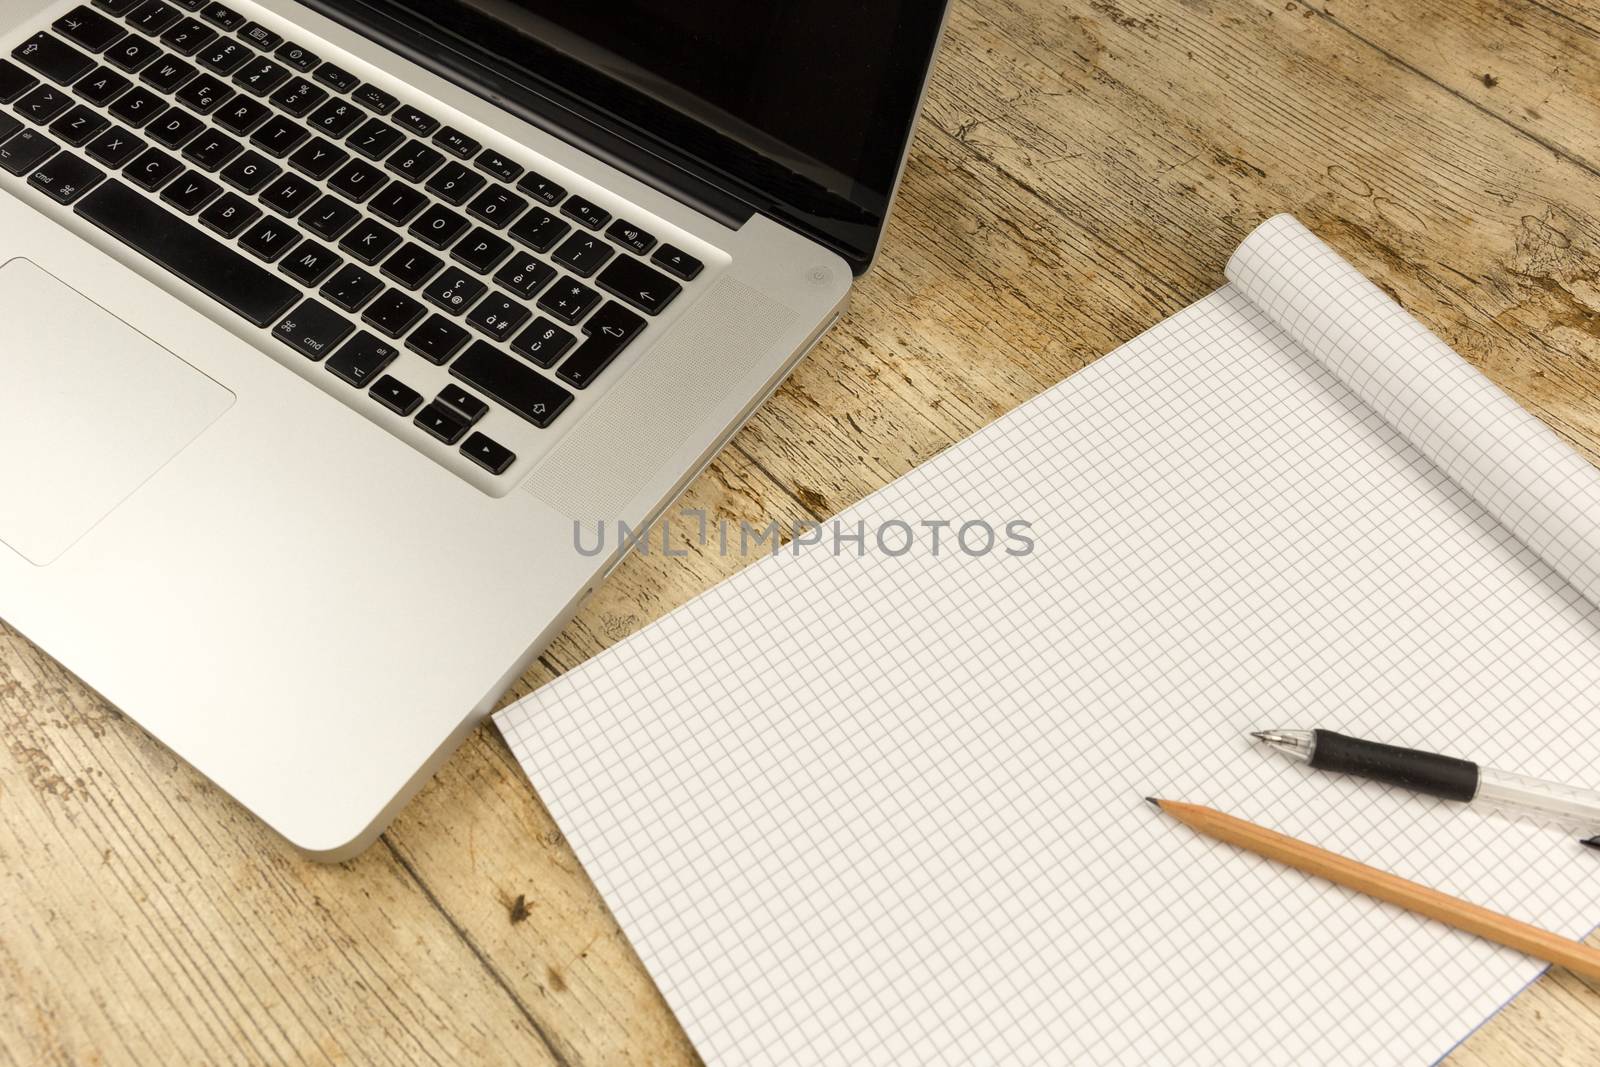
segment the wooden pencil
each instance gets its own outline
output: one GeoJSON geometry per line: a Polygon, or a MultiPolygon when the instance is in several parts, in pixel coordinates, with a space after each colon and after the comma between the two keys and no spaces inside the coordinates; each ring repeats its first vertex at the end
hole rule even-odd
{"type": "Polygon", "coordinates": [[[1600,980],[1600,950],[1569,939],[1266,828],[1204,806],[1147,797],[1155,807],[1202,834],[1335,883],[1564,968],[1584,977],[1600,980]]]}

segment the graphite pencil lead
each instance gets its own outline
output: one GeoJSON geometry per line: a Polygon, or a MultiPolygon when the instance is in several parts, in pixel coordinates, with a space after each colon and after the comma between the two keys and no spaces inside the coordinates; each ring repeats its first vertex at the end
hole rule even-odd
{"type": "Polygon", "coordinates": [[[1600,850],[1600,835],[1595,836],[1580,840],[1581,844],[1591,849],[1600,850]]]}

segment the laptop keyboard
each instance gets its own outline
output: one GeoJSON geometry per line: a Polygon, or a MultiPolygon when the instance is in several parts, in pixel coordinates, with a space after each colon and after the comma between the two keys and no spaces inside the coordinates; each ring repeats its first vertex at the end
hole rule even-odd
{"type": "Polygon", "coordinates": [[[518,455],[481,425],[499,408],[532,428],[549,428],[702,272],[702,261],[394,94],[367,82],[221,3],[198,0],[96,0],[68,12],[0,60],[0,167],[163,268],[342,383],[335,396],[406,420],[402,433],[451,447],[494,477],[509,471],[518,455]],[[444,367],[452,381],[425,397],[413,367],[444,367]]]}

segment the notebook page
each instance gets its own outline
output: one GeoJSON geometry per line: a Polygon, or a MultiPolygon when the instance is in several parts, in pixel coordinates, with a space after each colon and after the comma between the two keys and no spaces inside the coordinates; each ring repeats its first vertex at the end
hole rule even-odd
{"type": "Polygon", "coordinates": [[[1531,960],[1195,836],[1139,800],[1150,793],[1210,804],[1568,935],[1583,934],[1600,911],[1593,859],[1559,830],[1458,811],[1370,784],[1317,774],[1251,747],[1249,729],[1317,725],[1474,755],[1511,770],[1583,782],[1600,755],[1600,614],[1231,284],[1227,285],[845,512],[844,524],[1028,519],[1037,542],[1029,556],[918,549],[901,556],[808,549],[762,560],[496,717],[519,759],[708,1064],[1413,1063],[1432,1061],[1540,971],[1531,960]]]}

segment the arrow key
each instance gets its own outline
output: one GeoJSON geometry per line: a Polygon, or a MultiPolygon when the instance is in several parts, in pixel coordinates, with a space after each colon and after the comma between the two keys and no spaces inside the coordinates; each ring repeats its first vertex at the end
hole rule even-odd
{"type": "Polygon", "coordinates": [[[493,474],[500,475],[515,462],[516,457],[514,453],[480,432],[474,432],[462,445],[461,452],[493,474]]]}

